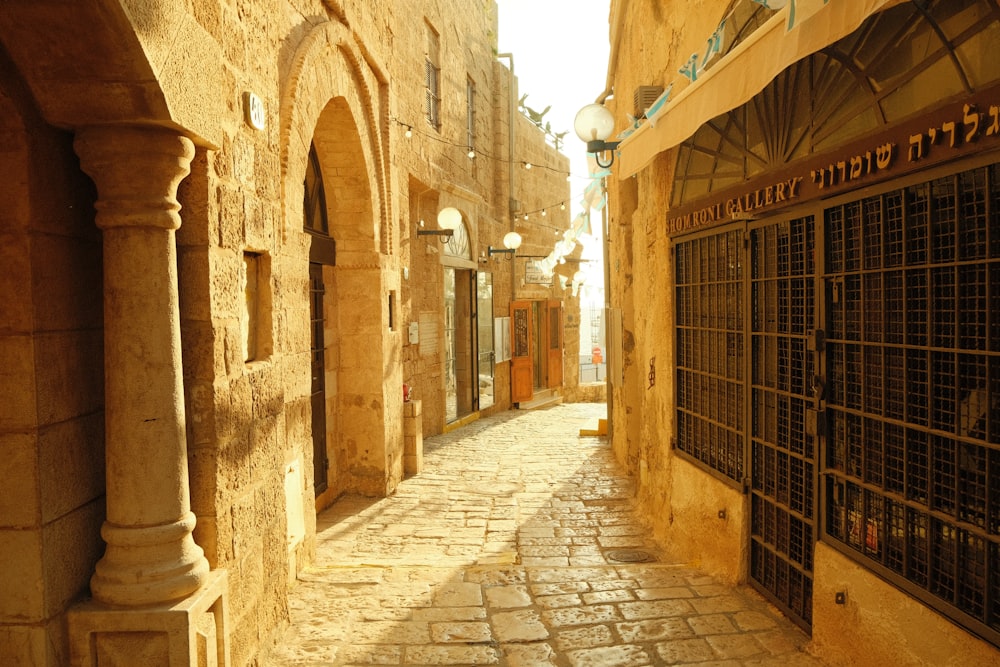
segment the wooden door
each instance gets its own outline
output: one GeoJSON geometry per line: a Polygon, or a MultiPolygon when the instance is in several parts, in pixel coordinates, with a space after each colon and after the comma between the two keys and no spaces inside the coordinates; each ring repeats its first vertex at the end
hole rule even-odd
{"type": "Polygon", "coordinates": [[[525,301],[516,301],[511,303],[511,399],[514,404],[531,400],[534,386],[532,344],[532,313],[531,302],[525,301]]]}
{"type": "Polygon", "coordinates": [[[561,387],[563,380],[563,348],[562,305],[560,300],[549,300],[547,304],[547,334],[545,338],[547,345],[547,388],[561,387]]]}

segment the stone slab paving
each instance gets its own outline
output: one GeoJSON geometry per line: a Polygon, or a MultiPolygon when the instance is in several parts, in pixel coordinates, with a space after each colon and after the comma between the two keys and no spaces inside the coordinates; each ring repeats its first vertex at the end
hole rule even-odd
{"type": "Polygon", "coordinates": [[[579,436],[580,429],[594,429],[605,412],[604,404],[565,404],[538,411],[503,413],[424,441],[424,470],[403,482],[393,496],[382,500],[345,496],[318,517],[317,562],[302,573],[290,596],[291,624],[282,641],[260,662],[271,667],[299,665],[351,667],[373,665],[497,665],[509,667],[635,667],[698,664],[706,667],[815,666],[824,664],[804,651],[809,638],[748,587],[727,587],[689,566],[668,562],[633,504],[634,485],[617,464],[605,438],[579,436]],[[647,562],[629,562],[647,555],[647,562]]]}

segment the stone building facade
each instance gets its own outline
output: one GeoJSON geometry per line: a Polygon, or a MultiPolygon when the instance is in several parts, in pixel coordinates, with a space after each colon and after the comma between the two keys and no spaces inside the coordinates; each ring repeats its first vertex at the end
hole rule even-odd
{"type": "Polygon", "coordinates": [[[993,56],[1000,33],[1000,8],[994,0],[951,2],[728,0],[648,2],[612,0],[611,57],[603,103],[615,115],[619,143],[609,182],[613,321],[619,316],[623,369],[612,377],[613,447],[635,477],[658,530],[679,560],[694,561],[729,581],[748,581],[811,633],[816,653],[835,664],[991,664],[1000,660],[1000,419],[1000,184],[1000,71],[993,56]]]}
{"type": "MultiPolygon", "coordinates": [[[[512,200],[541,209],[568,200],[567,161],[511,103],[517,95],[510,64],[497,59],[495,2],[326,0],[212,1],[95,0],[66,3],[9,2],[0,7],[0,183],[7,205],[0,231],[0,484],[0,663],[26,665],[165,664],[248,665],[287,621],[286,593],[298,570],[313,557],[316,512],[342,493],[390,494],[405,474],[404,444],[447,427],[448,369],[463,374],[462,417],[475,418],[479,374],[490,374],[494,411],[511,407],[509,362],[479,366],[477,331],[510,314],[511,300],[561,301],[565,322],[576,317],[567,291],[551,286],[530,295],[522,290],[520,260],[487,254],[513,228],[537,244],[550,232],[510,213],[512,200]],[[462,220],[447,245],[433,231],[442,208],[456,208],[462,220]],[[477,311],[474,295],[482,276],[493,277],[488,311],[477,311]],[[448,273],[468,290],[458,299],[445,288],[448,273]],[[415,386],[418,403],[404,404],[403,383],[415,386]],[[551,171],[512,169],[528,158],[551,171]]],[[[553,208],[553,225],[569,225],[553,208]]]]}

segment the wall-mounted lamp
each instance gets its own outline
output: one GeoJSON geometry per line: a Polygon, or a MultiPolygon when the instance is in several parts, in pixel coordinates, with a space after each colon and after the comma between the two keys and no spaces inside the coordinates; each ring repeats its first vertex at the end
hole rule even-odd
{"type": "Polygon", "coordinates": [[[488,255],[492,256],[496,254],[506,254],[509,260],[521,245],[522,239],[518,233],[513,231],[508,233],[503,237],[503,241],[504,248],[494,248],[491,246],[488,247],[488,255]]]}
{"type": "Polygon", "coordinates": [[[606,141],[613,131],[614,127],[614,118],[610,111],[601,104],[594,104],[585,105],[577,114],[574,121],[574,130],[578,137],[587,144],[587,151],[594,154],[598,165],[604,169],[611,167],[614,161],[614,151],[618,146],[620,142],[610,142],[606,141]],[[605,153],[610,153],[610,158],[605,165],[600,156],[605,153]]]}
{"type": "MultiPolygon", "coordinates": [[[[447,244],[462,223],[462,213],[453,207],[446,207],[439,212],[437,217],[439,229],[417,229],[417,236],[438,236],[443,244],[447,244]]],[[[419,225],[423,226],[422,219],[419,225]]]]}

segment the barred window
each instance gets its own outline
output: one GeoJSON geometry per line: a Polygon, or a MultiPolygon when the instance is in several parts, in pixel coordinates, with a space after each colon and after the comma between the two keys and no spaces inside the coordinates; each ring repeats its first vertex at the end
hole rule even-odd
{"type": "Polygon", "coordinates": [[[825,493],[825,538],[898,585],[994,643],[1000,643],[1000,291],[1000,166],[994,165],[838,206],[826,211],[828,332],[826,359],[829,386],[827,455],[820,474],[825,493]]]}
{"type": "Polygon", "coordinates": [[[736,484],[742,484],[744,473],[744,428],[743,423],[744,397],[743,383],[744,327],[741,252],[743,244],[743,230],[739,229],[676,243],[676,406],[677,428],[676,449],[736,484]]]}

